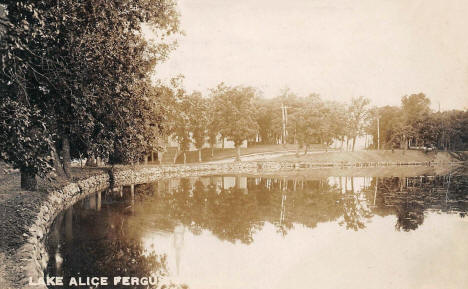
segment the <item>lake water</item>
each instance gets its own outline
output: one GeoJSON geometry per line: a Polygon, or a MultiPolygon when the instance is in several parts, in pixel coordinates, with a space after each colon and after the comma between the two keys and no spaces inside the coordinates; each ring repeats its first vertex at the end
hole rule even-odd
{"type": "Polygon", "coordinates": [[[46,275],[65,277],[65,281],[72,277],[102,276],[139,277],[138,282],[144,283],[144,277],[153,276],[155,285],[103,286],[94,288],[171,288],[218,289],[331,288],[335,289],[368,288],[418,288],[451,289],[468,288],[468,201],[468,176],[451,174],[434,176],[392,177],[336,177],[318,178],[290,177],[284,178],[229,176],[218,176],[164,180],[150,184],[136,185],[133,199],[130,186],[89,196],[58,216],[48,237],[47,246],[50,258],[46,275]]]}

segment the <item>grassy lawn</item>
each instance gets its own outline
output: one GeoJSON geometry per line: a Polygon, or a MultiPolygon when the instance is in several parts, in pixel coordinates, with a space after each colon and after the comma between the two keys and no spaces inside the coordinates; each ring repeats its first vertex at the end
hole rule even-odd
{"type": "Polygon", "coordinates": [[[296,161],[319,162],[317,163],[326,162],[348,162],[352,163],[357,162],[416,162],[441,161],[449,161],[453,159],[447,152],[441,152],[437,153],[433,152],[426,153],[419,151],[407,150],[409,151],[397,150],[393,152],[389,150],[381,151],[375,151],[371,150],[369,151],[345,152],[324,152],[305,155],[301,154],[297,157],[294,155],[283,156],[272,159],[272,160],[283,161],[296,161]]]}

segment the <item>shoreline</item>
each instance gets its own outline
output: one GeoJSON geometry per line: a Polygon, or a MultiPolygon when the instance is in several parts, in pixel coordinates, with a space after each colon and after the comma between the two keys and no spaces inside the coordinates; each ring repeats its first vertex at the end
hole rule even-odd
{"type": "Polygon", "coordinates": [[[0,200],[0,210],[3,210],[6,225],[0,229],[9,231],[1,232],[5,243],[0,248],[0,262],[5,269],[0,266],[0,282],[0,289],[21,288],[28,288],[45,289],[45,286],[28,286],[30,276],[33,281],[43,277],[43,271],[48,261],[44,242],[50,227],[58,213],[90,194],[104,190],[110,186],[117,186],[146,183],[168,178],[211,175],[216,174],[232,174],[252,176],[258,175],[273,176],[281,175],[287,177],[302,175],[308,175],[314,177],[322,177],[328,174],[346,175],[350,173],[386,175],[395,170],[405,174],[410,173],[437,173],[438,166],[444,172],[456,167],[466,167],[465,162],[456,162],[444,163],[449,166],[416,165],[368,167],[356,166],[342,166],[342,162],[333,167],[320,167],[302,169],[298,167],[293,168],[289,167],[289,162],[273,161],[254,161],[250,162],[235,162],[216,164],[167,165],[157,166],[148,165],[140,166],[116,166],[111,177],[108,167],[95,170],[94,175],[88,175],[81,179],[70,180],[59,188],[53,188],[49,191],[35,192],[14,192],[4,200],[0,200]]]}
{"type": "Polygon", "coordinates": [[[58,214],[62,211],[88,195],[105,189],[112,185],[116,186],[147,183],[166,178],[197,176],[217,174],[257,172],[257,163],[236,163],[212,165],[203,164],[189,165],[147,166],[118,166],[114,168],[112,180],[109,174],[109,169],[103,168],[99,169],[97,174],[76,180],[70,180],[59,188],[53,188],[49,191],[38,191],[34,192],[18,191],[12,192],[2,200],[0,198],[0,213],[4,221],[0,227],[0,261],[5,267],[0,275],[0,289],[30,288],[45,289],[45,286],[29,286],[29,278],[35,281],[44,276],[43,271],[46,267],[48,261],[44,243],[50,227],[58,214]]]}

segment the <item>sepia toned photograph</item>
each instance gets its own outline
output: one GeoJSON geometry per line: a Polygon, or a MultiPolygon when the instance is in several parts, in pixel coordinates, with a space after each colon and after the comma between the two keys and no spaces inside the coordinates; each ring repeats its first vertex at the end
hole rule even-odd
{"type": "Polygon", "coordinates": [[[463,0],[99,0],[0,0],[0,289],[416,289],[468,289],[468,2],[463,0]]]}

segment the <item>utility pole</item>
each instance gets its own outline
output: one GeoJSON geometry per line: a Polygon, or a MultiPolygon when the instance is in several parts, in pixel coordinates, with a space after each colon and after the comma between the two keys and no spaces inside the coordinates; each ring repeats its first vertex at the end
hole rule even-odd
{"type": "Polygon", "coordinates": [[[377,121],[377,132],[378,146],[378,150],[380,150],[380,116],[378,116],[377,121]]]}
{"type": "Polygon", "coordinates": [[[284,106],[284,103],[281,104],[282,114],[282,126],[283,130],[282,137],[282,144],[284,145],[286,143],[287,133],[286,127],[287,125],[287,108],[289,107],[284,106]]]}

